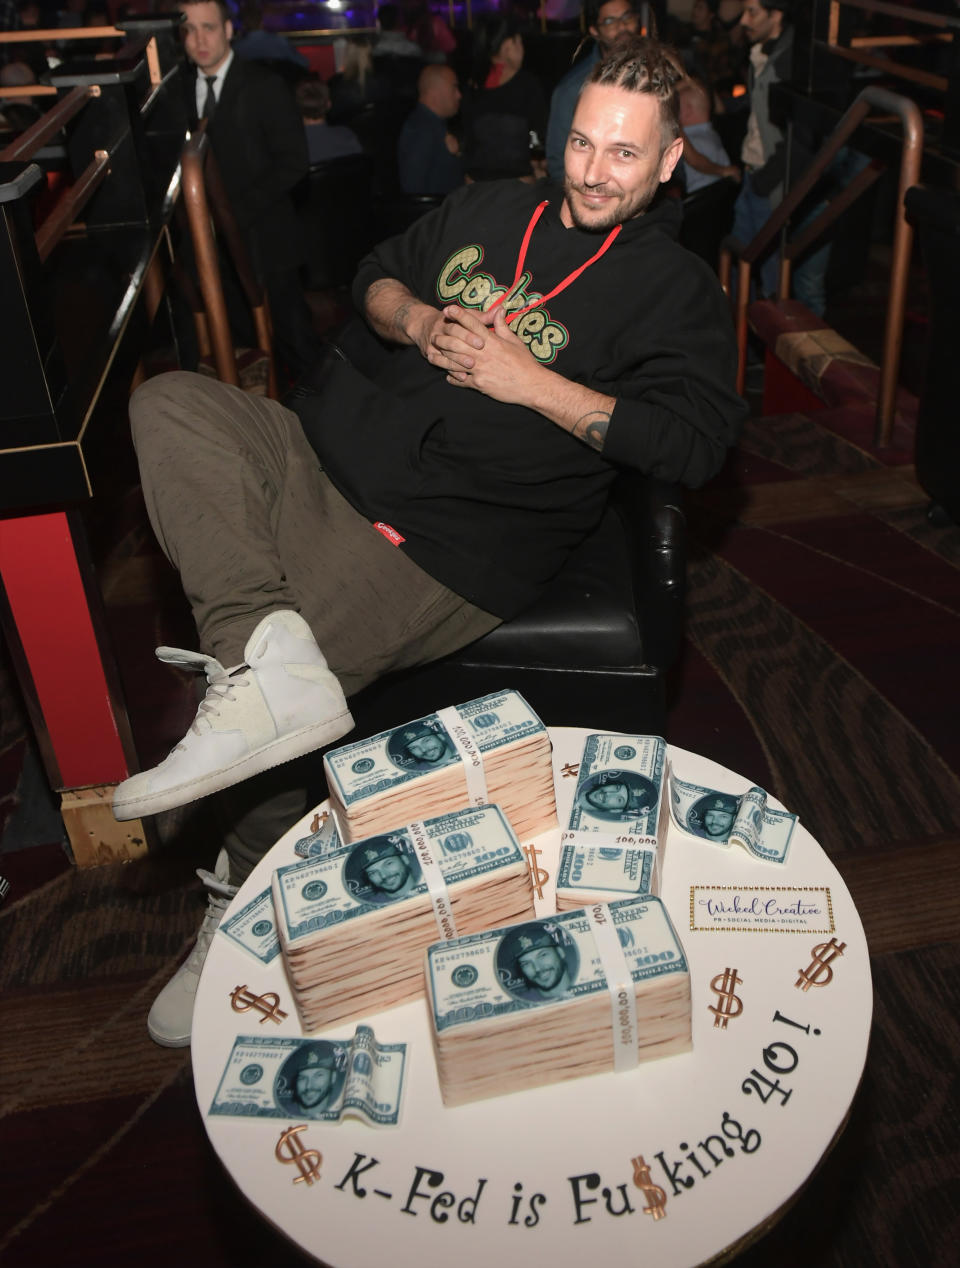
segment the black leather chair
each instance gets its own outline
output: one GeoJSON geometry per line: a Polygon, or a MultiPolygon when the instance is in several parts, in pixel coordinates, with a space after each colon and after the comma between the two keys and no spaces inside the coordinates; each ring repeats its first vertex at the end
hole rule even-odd
{"type": "Polygon", "coordinates": [[[730,178],[722,178],[684,197],[682,203],[683,219],[679,235],[680,242],[691,251],[707,262],[713,270],[717,272],[721,241],[732,229],[734,206],[740,187],[738,182],[730,178]]]}
{"type": "Polygon", "coordinates": [[[372,734],[447,705],[461,703],[510,686],[520,692],[547,724],[663,735],[666,717],[666,672],[676,660],[681,644],[685,590],[685,522],[679,487],[625,470],[614,485],[608,510],[596,531],[576,550],[546,592],[529,609],[452,656],[416,670],[386,677],[351,700],[359,734],[372,734]]]}

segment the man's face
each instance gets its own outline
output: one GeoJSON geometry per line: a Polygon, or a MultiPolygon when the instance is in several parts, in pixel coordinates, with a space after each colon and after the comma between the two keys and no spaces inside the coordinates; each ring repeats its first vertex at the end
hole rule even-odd
{"type": "Polygon", "coordinates": [[[526,952],[518,958],[518,963],[524,977],[533,985],[544,991],[552,990],[560,981],[565,969],[565,961],[556,948],[550,947],[541,947],[526,952]]]}
{"type": "Polygon", "coordinates": [[[188,58],[204,74],[211,75],[217,71],[228,55],[233,31],[231,22],[224,20],[218,5],[209,0],[198,3],[182,5],[180,11],[185,15],[181,29],[183,41],[188,58]]]}
{"type": "Polygon", "coordinates": [[[704,826],[706,833],[712,837],[724,837],[728,835],[733,823],[734,816],[729,811],[721,809],[711,809],[704,812],[704,826]]]}
{"type": "Polygon", "coordinates": [[[638,17],[627,0],[609,0],[599,8],[596,25],[589,28],[590,33],[597,42],[602,60],[606,60],[614,51],[628,43],[638,33],[638,17]]]}
{"type": "Polygon", "coordinates": [[[314,1066],[301,1069],[297,1074],[295,1088],[296,1098],[303,1108],[310,1109],[320,1104],[327,1096],[333,1081],[334,1075],[332,1069],[314,1066]]]}
{"type": "Polygon", "coordinates": [[[565,152],[564,204],[560,214],[564,224],[592,231],[604,231],[643,213],[662,182],[669,179],[682,151],[682,139],[674,140],[661,155],[660,106],[653,94],[632,92],[614,86],[588,84],[580,94],[565,152]]]}
{"type": "Polygon", "coordinates": [[[622,783],[610,783],[598,787],[590,791],[588,798],[589,802],[598,809],[609,810],[622,810],[627,806],[629,799],[629,792],[627,786],[622,783]]]}
{"type": "Polygon", "coordinates": [[[400,857],[391,855],[381,859],[369,865],[364,869],[371,884],[382,891],[391,894],[400,890],[406,882],[409,872],[406,860],[400,857]]]}
{"type": "Polygon", "coordinates": [[[782,27],[782,11],[773,9],[766,9],[756,0],[749,0],[744,6],[740,21],[750,43],[762,43],[779,35],[782,27]]]}
{"type": "Polygon", "coordinates": [[[444,755],[446,748],[444,741],[435,734],[429,734],[410,741],[407,745],[407,749],[411,756],[423,761],[436,762],[444,755]]]}
{"type": "Polygon", "coordinates": [[[461,94],[455,72],[450,68],[444,68],[443,76],[438,78],[436,88],[436,100],[435,113],[442,118],[452,118],[458,111],[461,99],[461,94]]]}

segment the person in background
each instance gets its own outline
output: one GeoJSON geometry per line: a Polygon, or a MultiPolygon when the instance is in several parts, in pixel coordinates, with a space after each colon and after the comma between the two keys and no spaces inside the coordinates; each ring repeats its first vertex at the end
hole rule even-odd
{"type": "Polygon", "coordinates": [[[387,3],[379,6],[377,12],[377,24],[379,32],[374,42],[373,51],[375,57],[384,56],[406,57],[416,59],[422,59],[422,51],[419,45],[408,37],[400,27],[400,10],[396,4],[387,3]]]}
{"type": "Polygon", "coordinates": [[[309,170],[304,127],[290,90],[280,77],[256,63],[235,57],[231,47],[232,25],[222,0],[181,0],[183,42],[192,71],[184,78],[188,112],[192,124],[205,117],[209,139],[230,204],[249,249],[253,265],[268,294],[278,359],[291,379],[296,379],[315,359],[320,349],[298,275],[305,256],[301,230],[290,193],[309,170]]]}
{"type": "Polygon", "coordinates": [[[727,174],[733,175],[737,170],[732,165],[719,135],[711,122],[710,95],[702,81],[687,77],[679,86],[680,121],[685,140],[691,144],[699,154],[720,170],[713,172],[699,170],[686,160],[687,150],[685,146],[682,176],[685,182],[685,192],[689,194],[706,187],[722,177],[725,168],[727,174]]]}
{"type": "Polygon", "coordinates": [[[547,119],[546,101],[538,79],[523,67],[524,47],[519,24],[515,19],[487,18],[477,28],[471,89],[465,97],[462,114],[465,158],[468,174],[474,180],[516,177],[532,179],[531,150],[542,149],[547,119]]]}
{"type": "Polygon", "coordinates": [[[243,35],[233,44],[237,56],[256,61],[279,62],[288,61],[305,70],[309,70],[309,63],[282,35],[264,30],[261,8],[258,3],[245,3],[240,10],[240,22],[243,35]]]}
{"type": "Polygon", "coordinates": [[[449,55],[456,50],[456,40],[449,26],[440,15],[431,12],[429,0],[400,0],[403,29],[408,38],[415,42],[419,47],[425,60],[438,63],[445,63],[449,55]]]}
{"type": "Polygon", "coordinates": [[[329,90],[319,75],[312,74],[295,86],[295,98],[304,121],[310,165],[363,152],[357,135],[348,126],[327,124],[326,119],[330,104],[329,90]]]}
{"type": "Polygon", "coordinates": [[[397,152],[400,186],[404,193],[445,195],[464,182],[464,168],[458,141],[448,128],[448,123],[459,111],[461,94],[455,73],[451,67],[430,63],[422,69],[418,83],[418,101],[400,132],[397,152]]]}
{"type": "Polygon", "coordinates": [[[594,48],[588,56],[575,64],[559,82],[551,98],[546,140],[546,161],[549,178],[555,182],[563,182],[564,154],[578,96],[581,89],[597,62],[605,62],[639,34],[639,19],[630,0],[601,0],[598,6],[596,0],[588,0],[585,10],[589,33],[595,42],[594,48]]]}

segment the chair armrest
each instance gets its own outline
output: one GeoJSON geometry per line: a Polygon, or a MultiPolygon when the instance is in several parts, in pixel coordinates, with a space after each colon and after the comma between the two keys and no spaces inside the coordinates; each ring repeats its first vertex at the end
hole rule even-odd
{"type": "Polygon", "coordinates": [[[661,669],[668,669],[679,656],[683,630],[686,584],[686,523],[680,486],[634,472],[622,471],[611,491],[611,505],[621,520],[631,548],[635,602],[642,624],[645,662],[661,669]]]}

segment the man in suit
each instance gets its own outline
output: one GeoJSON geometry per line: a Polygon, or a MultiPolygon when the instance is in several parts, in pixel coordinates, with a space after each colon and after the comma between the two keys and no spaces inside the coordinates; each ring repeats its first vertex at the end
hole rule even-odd
{"type": "Polygon", "coordinates": [[[300,225],[289,192],[307,174],[308,162],[303,125],[290,90],[279,77],[255,63],[235,57],[230,42],[234,31],[223,0],[185,0],[177,6],[183,15],[182,36],[191,71],[186,77],[190,122],[206,118],[211,145],[236,219],[245,235],[255,268],[268,293],[278,356],[293,379],[317,359],[318,344],[300,282],[299,268],[305,259],[300,225]]]}

